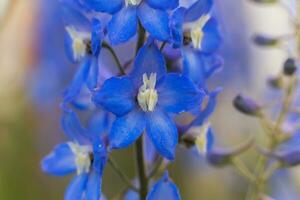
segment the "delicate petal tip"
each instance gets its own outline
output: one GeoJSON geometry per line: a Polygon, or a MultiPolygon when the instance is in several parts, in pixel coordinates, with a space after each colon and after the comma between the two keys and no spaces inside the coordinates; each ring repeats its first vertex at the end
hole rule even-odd
{"type": "Polygon", "coordinates": [[[148,194],[146,200],[167,200],[165,199],[172,200],[180,200],[181,198],[177,186],[169,179],[168,172],[166,171],[162,178],[156,183],[154,185],[148,194]]]}
{"type": "Polygon", "coordinates": [[[92,96],[92,100],[95,104],[96,106],[101,107],[102,107],[108,111],[109,111],[118,116],[122,116],[127,114],[129,112],[135,107],[136,103],[134,98],[135,94],[135,88],[130,78],[125,76],[123,77],[113,77],[105,81],[103,85],[100,89],[95,91],[92,96]]]}
{"type": "Polygon", "coordinates": [[[56,176],[62,176],[75,172],[76,170],[75,158],[73,153],[66,142],[61,144],[57,145],[51,153],[44,158],[41,162],[41,168],[43,172],[56,176]]]}
{"type": "Polygon", "coordinates": [[[84,173],[81,174],[76,176],[75,176],[69,185],[65,193],[64,198],[66,200],[79,200],[83,199],[85,188],[86,190],[86,186],[88,179],[88,174],[84,173]]]}
{"type": "Polygon", "coordinates": [[[92,18],[92,27],[91,44],[92,52],[94,56],[98,56],[99,55],[102,43],[103,35],[103,28],[100,21],[98,19],[94,18],[93,20],[92,18]]]}
{"type": "Polygon", "coordinates": [[[202,16],[208,13],[211,9],[213,5],[213,0],[199,0],[194,3],[194,4],[189,7],[186,13],[185,18],[185,22],[189,22],[194,21],[198,19],[202,16]]]}
{"type": "Polygon", "coordinates": [[[208,53],[212,53],[216,51],[220,47],[222,40],[221,34],[220,33],[218,29],[218,24],[216,19],[212,17],[208,20],[208,21],[203,28],[203,31],[204,35],[202,40],[201,49],[204,52],[208,53]]]}
{"type": "Polygon", "coordinates": [[[127,42],[130,39],[136,34],[138,22],[137,17],[137,12],[136,7],[125,7],[117,13],[113,15],[113,16],[107,27],[108,35],[110,42],[114,45],[116,45],[127,42]]]}
{"type": "Polygon", "coordinates": [[[183,37],[184,39],[183,32],[183,28],[184,18],[186,10],[185,8],[181,7],[177,9],[176,9],[172,15],[170,23],[171,29],[172,40],[173,46],[174,48],[178,48],[182,46],[183,44],[183,37]]]}

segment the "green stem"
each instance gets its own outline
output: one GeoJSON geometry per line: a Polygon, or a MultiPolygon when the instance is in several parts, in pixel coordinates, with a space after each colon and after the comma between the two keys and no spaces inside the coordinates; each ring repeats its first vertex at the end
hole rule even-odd
{"type": "Polygon", "coordinates": [[[149,180],[155,176],[159,171],[162,165],[164,160],[163,157],[159,157],[159,159],[158,159],[150,173],[148,174],[148,178],[149,180]]]}
{"type": "Polygon", "coordinates": [[[146,173],[146,169],[144,160],[143,147],[143,136],[142,136],[137,140],[136,145],[136,151],[137,167],[139,180],[140,190],[139,189],[140,194],[140,198],[141,200],[145,200],[148,192],[148,179],[146,173]]]}
{"type": "Polygon", "coordinates": [[[111,166],[114,171],[127,186],[137,192],[139,192],[139,189],[133,185],[129,178],[120,170],[114,160],[110,157],[109,156],[108,162],[111,166]]]}
{"type": "Polygon", "coordinates": [[[114,59],[121,74],[121,75],[125,75],[126,73],[124,70],[122,65],[116,53],[112,47],[108,44],[104,42],[102,44],[103,49],[104,48],[105,48],[110,52],[114,59]]]}
{"type": "Polygon", "coordinates": [[[245,177],[248,181],[253,182],[255,181],[255,178],[250,171],[246,166],[241,160],[237,158],[233,158],[231,161],[233,165],[240,174],[241,176],[245,177]]]}

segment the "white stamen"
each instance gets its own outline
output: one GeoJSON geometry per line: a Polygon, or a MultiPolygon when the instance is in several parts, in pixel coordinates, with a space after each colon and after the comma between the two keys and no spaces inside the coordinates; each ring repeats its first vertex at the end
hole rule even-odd
{"type": "Polygon", "coordinates": [[[125,0],[126,7],[127,6],[136,6],[140,4],[142,0],[125,0]]]}
{"type": "Polygon", "coordinates": [[[148,112],[150,111],[151,112],[153,111],[157,103],[158,99],[158,95],[156,89],[155,91],[156,79],[156,73],[151,73],[149,79],[148,78],[147,74],[143,74],[143,85],[139,88],[139,92],[137,97],[138,103],[142,109],[143,111],[148,112]]]}
{"type": "Polygon", "coordinates": [[[208,146],[208,142],[207,138],[208,134],[208,131],[210,127],[210,123],[206,123],[199,127],[194,127],[192,131],[196,131],[197,136],[195,142],[196,146],[198,150],[202,155],[206,155],[208,146]]]}
{"type": "Polygon", "coordinates": [[[78,175],[84,173],[88,173],[90,169],[91,164],[91,160],[90,156],[91,148],[88,146],[82,145],[76,144],[78,143],[69,142],[68,144],[72,152],[74,153],[75,157],[75,162],[77,169],[77,173],[78,175]]]}
{"type": "Polygon", "coordinates": [[[72,40],[72,44],[73,56],[75,59],[77,61],[81,59],[85,56],[87,47],[86,42],[86,40],[90,39],[90,35],[89,34],[85,32],[81,32],[77,31],[74,27],[70,26],[66,27],[66,30],[70,36],[72,40]]]}
{"type": "Polygon", "coordinates": [[[192,41],[193,47],[197,49],[201,49],[201,45],[204,34],[203,32],[203,28],[210,18],[210,15],[204,15],[198,20],[194,22],[190,23],[185,26],[185,29],[188,29],[190,32],[191,39],[192,41]]]}

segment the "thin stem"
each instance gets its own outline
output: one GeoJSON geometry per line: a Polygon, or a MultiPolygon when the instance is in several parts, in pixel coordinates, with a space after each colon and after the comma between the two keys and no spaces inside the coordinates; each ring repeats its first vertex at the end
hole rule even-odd
{"type": "Polygon", "coordinates": [[[168,42],[163,42],[160,47],[160,51],[162,52],[165,47],[167,43],[168,42]]]}
{"type": "Polygon", "coordinates": [[[248,180],[248,181],[253,182],[255,181],[255,178],[250,171],[246,166],[241,160],[237,158],[233,158],[231,161],[233,165],[240,174],[242,176],[248,180]]]}
{"type": "Polygon", "coordinates": [[[163,157],[159,157],[153,168],[149,174],[148,175],[148,179],[150,179],[154,177],[159,171],[162,165],[164,160],[163,157]]]}
{"type": "Polygon", "coordinates": [[[140,191],[140,198],[141,200],[145,200],[148,192],[148,181],[146,173],[146,169],[144,160],[143,147],[143,138],[142,136],[137,140],[136,145],[136,152],[137,166],[140,188],[139,193],[140,191]]]}
{"type": "Polygon", "coordinates": [[[124,70],[122,65],[116,53],[112,47],[108,44],[104,42],[102,43],[102,47],[106,48],[111,54],[113,57],[116,63],[119,70],[122,75],[125,75],[126,73],[124,70]]]}
{"type": "Polygon", "coordinates": [[[108,162],[111,166],[114,171],[127,186],[137,192],[139,192],[139,189],[133,185],[129,178],[119,169],[115,161],[110,157],[109,156],[108,162]]]}

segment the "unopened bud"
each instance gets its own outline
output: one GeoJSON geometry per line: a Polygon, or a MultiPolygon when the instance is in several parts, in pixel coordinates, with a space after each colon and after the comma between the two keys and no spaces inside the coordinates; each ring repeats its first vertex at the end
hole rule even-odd
{"type": "Polygon", "coordinates": [[[261,35],[258,35],[254,36],[253,40],[255,43],[256,44],[260,46],[274,46],[278,44],[279,42],[280,41],[276,38],[274,38],[266,36],[261,35]]]}
{"type": "Polygon", "coordinates": [[[286,76],[290,76],[294,75],[297,70],[297,68],[295,60],[293,58],[289,58],[285,61],[283,71],[286,76]]]}
{"type": "Polygon", "coordinates": [[[257,3],[259,3],[270,4],[279,2],[279,0],[249,0],[257,3]]]}
{"type": "Polygon", "coordinates": [[[260,114],[261,106],[252,99],[248,97],[246,97],[242,95],[237,95],[239,96],[236,96],[233,102],[234,107],[241,112],[247,115],[255,116],[259,116],[260,114]]]}

